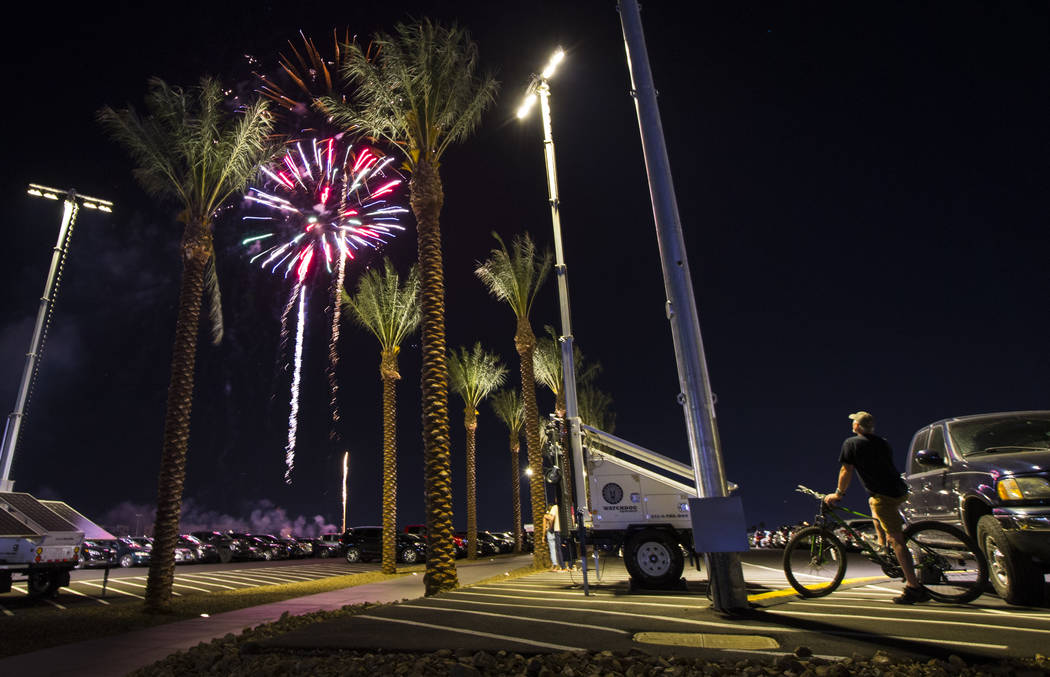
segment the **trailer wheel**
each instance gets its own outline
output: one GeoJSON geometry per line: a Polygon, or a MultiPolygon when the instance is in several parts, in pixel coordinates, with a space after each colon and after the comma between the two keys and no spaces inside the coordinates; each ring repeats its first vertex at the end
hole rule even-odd
{"type": "Polygon", "coordinates": [[[28,596],[35,597],[50,596],[56,593],[63,583],[63,572],[57,571],[52,572],[48,571],[35,571],[28,574],[27,589],[28,596]]]}
{"type": "Polygon", "coordinates": [[[625,566],[633,580],[642,587],[661,587],[679,580],[685,567],[681,548],[676,540],[666,531],[655,529],[643,529],[630,536],[623,549],[625,566]]]}

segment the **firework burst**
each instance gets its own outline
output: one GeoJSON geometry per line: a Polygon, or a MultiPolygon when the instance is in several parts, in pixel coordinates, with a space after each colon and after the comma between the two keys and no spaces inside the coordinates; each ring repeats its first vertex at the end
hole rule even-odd
{"type": "Polygon", "coordinates": [[[267,179],[261,188],[251,187],[245,200],[260,210],[242,217],[254,227],[267,229],[243,239],[242,245],[261,249],[250,260],[271,272],[288,277],[293,271],[299,281],[303,282],[313,269],[323,265],[330,275],[340,258],[352,260],[361,249],[377,249],[401,231],[400,215],[409,211],[389,200],[403,182],[390,167],[393,157],[382,158],[366,147],[353,154],[351,147],[341,150],[337,138],[296,142],[281,158],[260,168],[267,179]]]}
{"type": "Polygon", "coordinates": [[[337,137],[296,142],[287,146],[284,154],[261,168],[264,179],[259,186],[250,188],[246,199],[249,209],[243,220],[255,231],[241,242],[251,253],[250,261],[276,275],[288,276],[294,274],[294,287],[282,317],[282,345],[288,336],[290,315],[297,305],[298,309],[288,440],[285,450],[286,463],[285,482],[290,483],[294,464],[298,419],[306,286],[313,271],[323,268],[330,276],[335,309],[329,348],[329,374],[333,427],[339,420],[334,372],[338,359],[339,306],[346,266],[364,251],[378,249],[405,228],[399,224],[399,215],[409,211],[390,200],[404,181],[391,166],[392,157],[382,157],[370,148],[342,148],[337,137]]]}

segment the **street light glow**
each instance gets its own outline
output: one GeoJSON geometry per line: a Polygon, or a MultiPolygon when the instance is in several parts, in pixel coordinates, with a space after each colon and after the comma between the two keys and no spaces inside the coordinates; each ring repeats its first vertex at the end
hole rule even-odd
{"type": "Polygon", "coordinates": [[[558,65],[564,58],[565,54],[560,47],[551,57],[548,63],[540,75],[544,79],[548,79],[552,77],[558,65]]]}
{"type": "Polygon", "coordinates": [[[533,471],[531,467],[527,467],[525,471],[526,476],[530,477],[533,475],[533,471]]]}

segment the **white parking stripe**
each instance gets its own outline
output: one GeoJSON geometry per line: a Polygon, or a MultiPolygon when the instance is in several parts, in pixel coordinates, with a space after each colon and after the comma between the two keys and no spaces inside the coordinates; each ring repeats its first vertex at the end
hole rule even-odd
{"type": "MultiPolygon", "coordinates": [[[[1050,634],[1050,629],[1025,628],[1000,625],[969,622],[926,619],[916,619],[896,617],[892,619],[884,616],[869,616],[850,614],[846,618],[882,621],[891,620],[895,623],[915,623],[926,624],[963,626],[971,628],[978,627],[1000,630],[1004,630],[1042,634],[1050,634]]],[[[782,609],[771,608],[766,610],[767,613],[779,615],[804,616],[826,616],[827,614],[812,612],[793,611],[782,609]]]]}
{"type": "MultiPolygon", "coordinates": [[[[603,603],[614,603],[618,605],[633,606],[667,606],[679,608],[683,605],[679,603],[648,602],[634,601],[623,601],[623,595],[607,594],[584,596],[581,591],[543,591],[546,595],[519,595],[518,598],[524,598],[533,599],[554,596],[566,596],[586,602],[603,603]],[[616,601],[605,601],[596,597],[604,598],[616,601]]],[[[511,591],[522,590],[518,587],[498,585],[471,586],[471,590],[496,590],[511,591]]],[[[688,599],[695,603],[703,597],[699,596],[688,598],[661,597],[661,599],[688,599]]]]}
{"type": "Polygon", "coordinates": [[[230,582],[237,583],[254,581],[254,585],[246,585],[243,587],[253,587],[261,585],[274,585],[291,582],[300,582],[300,581],[284,579],[277,577],[268,576],[264,574],[260,575],[234,574],[222,574],[223,577],[230,582]]]}
{"type": "Polygon", "coordinates": [[[189,585],[184,583],[180,583],[177,576],[172,585],[174,586],[192,589],[195,590],[206,593],[210,593],[214,591],[212,590],[189,585]]]}
{"type": "MultiPolygon", "coordinates": [[[[590,609],[548,605],[516,604],[484,602],[471,600],[458,600],[450,598],[441,598],[450,601],[497,606],[557,610],[563,612],[579,612],[591,614],[595,613],[630,617],[635,618],[645,618],[681,624],[742,630],[760,630],[764,632],[793,633],[802,631],[801,629],[746,625],[736,622],[729,622],[723,623],[711,621],[705,621],[630,612],[624,612],[601,609],[590,609]]],[[[474,596],[516,599],[521,598],[510,595],[496,595],[492,594],[458,591],[452,594],[459,596],[474,596]]],[[[617,601],[608,603],[619,604],[617,601]]]]}
{"type": "MultiPolygon", "coordinates": [[[[40,597],[43,601],[62,610],[66,610],[66,607],[51,600],[45,597],[40,597]]],[[[12,590],[28,595],[28,590],[26,586],[13,585],[12,590]]]]}
{"type": "MultiPolygon", "coordinates": [[[[204,574],[184,574],[180,577],[196,582],[200,582],[207,585],[234,591],[237,587],[224,585],[217,583],[209,582],[211,577],[204,574]],[[204,581],[197,581],[198,578],[204,578],[204,581]]],[[[224,580],[223,578],[218,580],[224,580]]]]}
{"type": "Polygon", "coordinates": [[[915,643],[929,643],[956,646],[975,647],[987,649],[1007,650],[1009,645],[977,643],[975,642],[935,639],[924,637],[918,637],[914,635],[886,635],[879,633],[858,632],[831,630],[821,630],[822,633],[840,636],[855,637],[887,638],[915,643]]]}
{"type": "MultiPolygon", "coordinates": [[[[791,608],[799,606],[809,606],[854,609],[866,609],[870,611],[887,610],[893,609],[894,614],[901,612],[907,612],[969,616],[979,616],[987,618],[986,609],[957,607],[953,608],[923,606],[895,605],[888,607],[884,604],[877,606],[872,605],[840,604],[824,602],[795,601],[790,603],[791,608]]],[[[1021,617],[1039,620],[1050,621],[1050,616],[1036,617],[1009,614],[1010,619],[1021,617]]],[[[872,602],[876,600],[862,600],[872,602]]]]}
{"type": "MultiPolygon", "coordinates": [[[[115,592],[123,595],[135,597],[140,599],[144,599],[144,596],[129,592],[125,591],[109,586],[107,589],[108,592],[115,592]]],[[[85,581],[78,581],[79,584],[90,585],[88,586],[96,587],[101,589],[104,586],[85,581]]]]}
{"type": "Polygon", "coordinates": [[[70,593],[91,599],[104,605],[109,605],[109,602],[100,598],[80,592],[70,587],[66,587],[65,591],[70,593]]]}
{"type": "Polygon", "coordinates": [[[1,605],[0,606],[0,611],[1,611],[6,615],[10,616],[14,616],[14,613],[9,610],[1,605]]]}
{"type": "Polygon", "coordinates": [[[594,630],[627,635],[632,635],[630,631],[602,626],[545,619],[526,617],[518,615],[500,614],[474,610],[458,609],[449,609],[432,606],[433,602],[455,601],[457,600],[437,599],[427,599],[424,603],[414,603],[403,606],[413,608],[424,608],[449,612],[488,616],[498,618],[529,622],[537,622],[545,624],[563,625],[575,628],[588,628],[594,630]]]}
{"type": "Polygon", "coordinates": [[[445,627],[401,619],[388,618],[362,614],[355,617],[397,623],[445,631],[507,641],[517,644],[523,644],[563,651],[581,652],[587,650],[582,648],[555,644],[477,631],[445,627]]]}

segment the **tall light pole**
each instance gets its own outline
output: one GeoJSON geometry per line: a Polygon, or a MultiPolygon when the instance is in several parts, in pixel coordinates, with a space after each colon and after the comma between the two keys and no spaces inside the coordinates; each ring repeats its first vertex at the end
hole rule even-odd
{"type": "Polygon", "coordinates": [[[0,455],[0,491],[13,491],[13,481],[9,479],[12,463],[31,386],[50,320],[52,306],[68,251],[68,247],[78,210],[82,207],[104,212],[112,212],[113,203],[108,201],[77,194],[74,190],[64,191],[37,184],[29,184],[28,195],[63,202],[63,213],[59,232],[40,304],[21,379],[14,410],[7,418],[0,455]]]}
{"type": "MultiPolygon", "coordinates": [[[[534,75],[528,87],[526,97],[517,114],[520,120],[526,117],[535,101],[539,98],[544,136],[544,153],[555,248],[555,265],[561,324],[560,344],[567,424],[573,463],[575,494],[574,499],[576,510],[575,521],[579,528],[581,547],[583,531],[591,522],[586,496],[586,478],[582,447],[582,440],[577,398],[567,272],[563,250],[560,219],[560,204],[551,120],[549,81],[566,54],[560,47],[554,53],[540,74],[534,75]]],[[[563,535],[567,535],[568,525],[567,516],[562,509],[560,517],[563,535]]],[[[586,556],[580,552],[583,571],[584,587],[587,592],[586,556]]],[[[563,474],[563,492],[566,485],[563,474]]]]}
{"type": "MultiPolygon", "coordinates": [[[[621,0],[619,6],[633,96],[635,100],[657,234],[667,300],[666,311],[671,327],[681,390],[678,397],[684,413],[697,491],[700,500],[728,497],[713,401],[684,240],[648,55],[637,0],[621,0]]],[[[735,552],[711,552],[706,555],[714,608],[724,611],[748,607],[739,557],[735,552]]]]}

